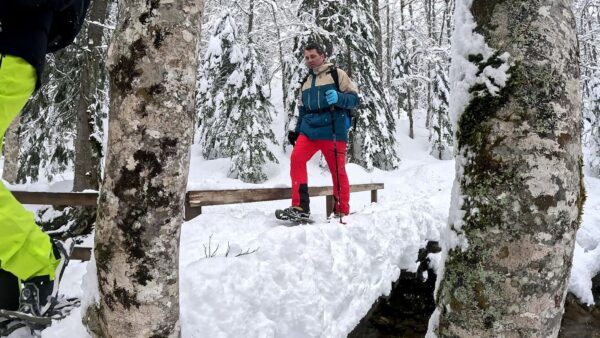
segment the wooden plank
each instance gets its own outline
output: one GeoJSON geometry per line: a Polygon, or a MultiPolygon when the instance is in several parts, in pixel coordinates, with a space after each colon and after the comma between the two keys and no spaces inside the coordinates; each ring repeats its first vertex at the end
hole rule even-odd
{"type": "Polygon", "coordinates": [[[62,206],[97,206],[98,193],[86,193],[60,192],[41,192],[19,191],[11,191],[14,196],[20,203],[25,204],[51,205],[62,206]]]}
{"type": "MultiPolygon", "coordinates": [[[[189,191],[187,194],[187,206],[194,208],[203,206],[265,201],[287,199],[291,199],[291,188],[262,188],[258,189],[211,190],[201,191],[189,191]]],[[[24,204],[54,205],[61,206],[97,206],[98,193],[49,192],[12,191],[15,198],[24,204]]],[[[383,189],[385,184],[358,184],[350,186],[350,192],[356,192],[383,189]]],[[[331,195],[332,191],[332,186],[327,186],[323,187],[309,187],[309,196],[324,196],[331,195]]]]}
{"type": "MultiPolygon", "coordinates": [[[[217,205],[252,202],[276,200],[287,199],[291,198],[291,188],[263,188],[259,189],[244,189],[222,190],[190,191],[187,196],[187,204],[192,207],[213,205],[217,205]]],[[[384,188],[384,184],[360,184],[351,186],[349,191],[355,192],[375,190],[384,188]]],[[[331,195],[332,191],[332,186],[324,187],[309,187],[309,196],[324,196],[331,195]]]]}

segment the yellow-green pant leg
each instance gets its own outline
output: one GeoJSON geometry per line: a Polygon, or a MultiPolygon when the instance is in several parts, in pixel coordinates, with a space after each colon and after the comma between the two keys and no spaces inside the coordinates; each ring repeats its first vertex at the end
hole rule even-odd
{"type": "MultiPolygon", "coordinates": [[[[52,252],[52,248],[49,236],[43,232],[35,222],[34,215],[23,207],[0,181],[0,268],[13,274],[23,281],[36,276],[50,275],[53,280],[57,262],[52,252]]],[[[2,142],[5,133],[11,122],[19,113],[34,90],[36,81],[36,73],[34,68],[23,59],[16,57],[4,55],[1,60],[0,69],[0,149],[2,149],[2,142]]]]}

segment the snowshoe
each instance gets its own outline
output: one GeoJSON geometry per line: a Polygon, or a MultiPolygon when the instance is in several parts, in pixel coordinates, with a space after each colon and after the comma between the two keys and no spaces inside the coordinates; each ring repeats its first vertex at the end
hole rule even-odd
{"type": "Polygon", "coordinates": [[[24,282],[21,292],[19,312],[30,314],[34,316],[43,317],[55,306],[58,296],[59,285],[67,265],[74,246],[74,241],[70,240],[64,242],[52,240],[52,244],[55,257],[60,260],[56,269],[54,280],[50,280],[50,276],[39,276],[31,278],[24,282]]]}
{"type": "Polygon", "coordinates": [[[21,328],[26,327],[30,329],[33,336],[34,335],[52,324],[52,320],[59,320],[68,316],[72,310],[80,305],[80,300],[77,298],[69,298],[61,297],[53,301],[53,306],[48,310],[44,316],[39,316],[19,311],[13,311],[0,309],[0,337],[7,336],[13,332],[21,328]]]}
{"type": "Polygon", "coordinates": [[[310,212],[306,212],[301,208],[296,206],[294,207],[290,207],[283,210],[279,209],[275,211],[275,215],[277,219],[286,221],[290,221],[296,224],[311,224],[315,222],[310,219],[310,212]]]}

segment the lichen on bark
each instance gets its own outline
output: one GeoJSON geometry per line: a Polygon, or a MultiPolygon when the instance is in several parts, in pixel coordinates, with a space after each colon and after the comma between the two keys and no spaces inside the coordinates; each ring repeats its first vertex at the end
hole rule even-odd
{"type": "Polygon", "coordinates": [[[193,128],[194,99],[197,62],[196,46],[199,40],[199,27],[204,1],[185,0],[174,2],[151,0],[126,0],[121,2],[118,23],[109,52],[108,66],[111,82],[109,137],[105,174],[99,200],[95,249],[100,297],[99,303],[89,307],[85,315],[87,324],[94,335],[101,337],[176,337],[180,336],[178,283],[179,237],[182,222],[193,128]]]}
{"type": "Polygon", "coordinates": [[[581,183],[581,153],[579,125],[580,116],[578,58],[574,22],[569,1],[475,1],[470,8],[477,25],[476,30],[495,53],[486,59],[481,55],[468,55],[469,61],[479,69],[478,75],[487,67],[498,68],[504,61],[510,65],[508,79],[498,92],[489,92],[489,82],[472,85],[471,98],[459,118],[456,142],[460,159],[457,180],[462,200],[460,207],[462,218],[449,226],[466,239],[468,245],[449,249],[443,276],[437,295],[439,316],[437,334],[442,337],[513,337],[550,337],[558,334],[570,269],[576,228],[580,221],[584,196],[581,183]],[[501,55],[510,55],[506,61],[501,55]]]}

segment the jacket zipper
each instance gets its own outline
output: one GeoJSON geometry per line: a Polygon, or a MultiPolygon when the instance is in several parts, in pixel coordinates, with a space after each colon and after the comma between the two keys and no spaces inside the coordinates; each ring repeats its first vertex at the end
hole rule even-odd
{"type": "Polygon", "coordinates": [[[317,100],[318,110],[322,109],[320,107],[320,92],[318,88],[316,88],[317,92],[317,100]]]}
{"type": "Polygon", "coordinates": [[[308,109],[309,111],[311,110],[310,105],[310,98],[311,90],[309,87],[308,91],[308,95],[307,102],[308,109]]]}
{"type": "Polygon", "coordinates": [[[4,54],[0,54],[0,67],[1,69],[3,58],[4,58],[4,54]]]}

